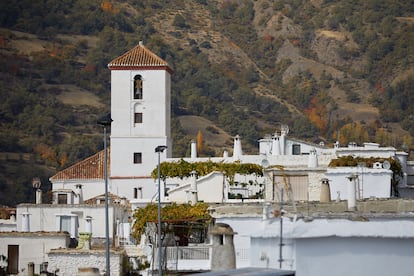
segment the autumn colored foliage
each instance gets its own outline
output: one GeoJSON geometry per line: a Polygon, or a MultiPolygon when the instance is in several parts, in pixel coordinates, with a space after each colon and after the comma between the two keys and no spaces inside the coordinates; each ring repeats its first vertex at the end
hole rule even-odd
{"type": "Polygon", "coordinates": [[[309,106],[309,108],[304,111],[304,112],[308,117],[311,122],[315,124],[322,133],[326,130],[328,117],[327,114],[327,109],[326,105],[322,104],[319,102],[317,97],[313,97],[309,106]]]}

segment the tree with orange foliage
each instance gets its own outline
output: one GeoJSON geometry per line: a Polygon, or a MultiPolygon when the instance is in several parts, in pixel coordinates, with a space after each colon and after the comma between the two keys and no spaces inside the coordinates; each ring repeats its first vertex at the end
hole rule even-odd
{"type": "Polygon", "coordinates": [[[203,151],[203,141],[202,132],[199,130],[197,134],[197,151],[199,155],[201,155],[203,151]]]}
{"type": "Polygon", "coordinates": [[[113,4],[107,1],[103,1],[105,2],[102,2],[101,7],[104,11],[112,11],[113,7],[113,4]]]}
{"type": "Polygon", "coordinates": [[[264,40],[267,42],[272,42],[274,39],[274,37],[269,34],[267,34],[264,36],[264,40]]]}
{"type": "Polygon", "coordinates": [[[68,159],[68,157],[66,153],[64,153],[58,154],[54,149],[43,143],[39,144],[34,147],[35,152],[39,153],[41,158],[46,161],[51,163],[51,164],[59,167],[59,168],[63,167],[66,163],[68,159]]]}
{"type": "Polygon", "coordinates": [[[310,103],[309,108],[304,111],[304,112],[308,117],[311,122],[315,124],[322,133],[325,132],[327,125],[327,113],[328,113],[326,105],[323,104],[318,101],[317,97],[313,97],[310,103]]]}
{"type": "Polygon", "coordinates": [[[119,9],[114,7],[114,5],[108,1],[104,1],[103,3],[102,1],[101,7],[104,11],[109,12],[111,12],[115,14],[119,13],[119,9]]]}

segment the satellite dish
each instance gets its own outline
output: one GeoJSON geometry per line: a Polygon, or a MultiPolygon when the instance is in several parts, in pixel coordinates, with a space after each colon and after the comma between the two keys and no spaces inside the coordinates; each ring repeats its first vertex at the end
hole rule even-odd
{"type": "Polygon", "coordinates": [[[267,159],[263,159],[261,162],[262,167],[266,169],[267,168],[269,167],[269,161],[267,159]]]}
{"type": "Polygon", "coordinates": [[[383,163],[383,165],[382,165],[384,169],[390,169],[391,165],[389,161],[385,160],[383,163]]]}

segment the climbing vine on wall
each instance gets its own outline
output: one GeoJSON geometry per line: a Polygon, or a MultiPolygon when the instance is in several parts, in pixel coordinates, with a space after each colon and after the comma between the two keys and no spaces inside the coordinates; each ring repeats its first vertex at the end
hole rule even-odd
{"type": "MultiPolygon", "coordinates": [[[[188,177],[195,171],[198,176],[203,176],[208,174],[214,171],[218,171],[223,173],[228,178],[230,183],[233,183],[235,173],[244,175],[253,174],[261,176],[263,175],[263,170],[262,166],[256,164],[235,162],[231,163],[218,162],[214,162],[210,160],[205,162],[197,162],[191,163],[182,159],[177,162],[162,162],[160,165],[160,178],[164,180],[167,178],[181,177],[180,178],[188,177]]],[[[156,180],[158,176],[158,169],[157,167],[152,171],[151,176],[156,180]]]]}
{"type": "MultiPolygon", "coordinates": [[[[180,204],[174,203],[167,205],[161,209],[161,220],[164,222],[170,222],[172,221],[176,223],[180,222],[184,223],[190,221],[203,221],[208,224],[212,218],[208,212],[208,204],[201,202],[199,202],[194,205],[186,204],[180,204]]],[[[146,224],[149,222],[156,222],[158,218],[158,208],[157,204],[150,204],[143,208],[138,208],[135,210],[133,215],[134,219],[133,229],[132,234],[136,241],[140,240],[142,234],[144,233],[146,224]]]]}
{"type": "Polygon", "coordinates": [[[355,167],[359,165],[360,164],[364,164],[365,167],[370,167],[372,168],[374,163],[378,162],[382,163],[387,160],[390,164],[390,170],[392,170],[394,174],[398,176],[402,176],[402,169],[401,165],[399,161],[392,158],[387,158],[373,157],[367,158],[359,157],[347,156],[343,156],[336,159],[331,160],[329,167],[355,167]]]}

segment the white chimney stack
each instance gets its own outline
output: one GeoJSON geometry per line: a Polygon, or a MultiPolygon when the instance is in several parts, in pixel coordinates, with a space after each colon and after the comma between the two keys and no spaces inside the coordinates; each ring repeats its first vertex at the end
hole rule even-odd
{"type": "Polygon", "coordinates": [[[41,204],[42,202],[42,190],[40,189],[41,187],[41,181],[39,177],[36,177],[32,179],[32,185],[35,190],[35,198],[36,204],[41,204]]]}
{"type": "Polygon", "coordinates": [[[281,155],[285,155],[285,148],[286,134],[287,134],[285,130],[282,129],[281,134],[279,141],[280,145],[280,151],[281,155]]]}
{"type": "Polygon", "coordinates": [[[233,159],[234,160],[240,160],[240,159],[242,155],[242,149],[240,137],[239,135],[236,135],[234,138],[233,159]]]}
{"type": "Polygon", "coordinates": [[[348,204],[348,211],[355,211],[356,209],[356,184],[355,182],[358,177],[358,176],[354,174],[348,177],[347,177],[349,181],[348,190],[348,200],[347,198],[348,204]]]}
{"type": "Polygon", "coordinates": [[[318,167],[318,162],[316,149],[314,148],[312,149],[311,149],[309,154],[308,161],[308,167],[310,168],[314,168],[318,167]]]}
{"type": "Polygon", "coordinates": [[[30,232],[30,214],[27,212],[23,212],[22,215],[22,227],[21,231],[24,232],[30,232]]]}
{"type": "Polygon", "coordinates": [[[91,216],[87,216],[85,219],[85,232],[90,233],[92,233],[92,218],[91,216]]]}
{"type": "Polygon", "coordinates": [[[272,155],[274,156],[276,156],[280,155],[280,143],[279,138],[275,133],[275,135],[272,140],[272,155]]]}
{"type": "Polygon", "coordinates": [[[77,184],[75,187],[75,193],[74,204],[83,204],[83,193],[82,186],[81,184],[77,184]]]}
{"type": "Polygon", "coordinates": [[[263,206],[262,220],[263,222],[264,227],[265,227],[269,224],[270,220],[271,204],[268,202],[266,202],[263,206]]]}
{"type": "Polygon", "coordinates": [[[193,139],[191,142],[191,159],[196,159],[197,157],[197,145],[195,141],[193,139]]]}
{"type": "Polygon", "coordinates": [[[37,189],[36,192],[36,204],[42,204],[42,191],[41,189],[37,189]]]}
{"type": "Polygon", "coordinates": [[[193,205],[198,202],[198,198],[197,183],[197,175],[196,171],[192,171],[191,174],[191,185],[190,194],[191,192],[190,199],[192,205],[193,205]]]}

